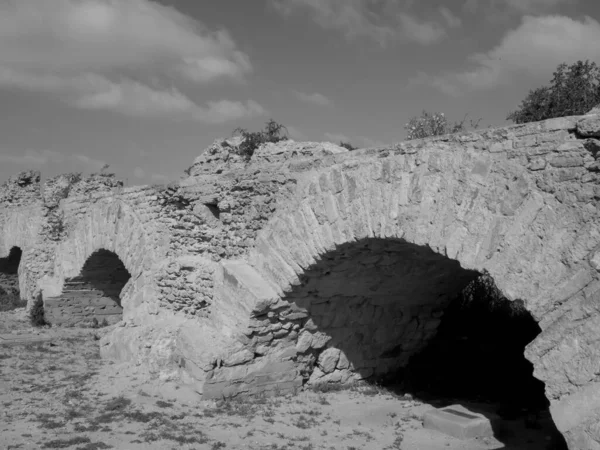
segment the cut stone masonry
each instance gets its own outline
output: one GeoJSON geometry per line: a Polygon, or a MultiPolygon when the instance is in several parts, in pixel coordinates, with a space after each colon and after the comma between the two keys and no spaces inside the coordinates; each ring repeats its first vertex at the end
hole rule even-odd
{"type": "Polygon", "coordinates": [[[448,301],[478,274],[487,270],[509,300],[521,299],[543,331],[527,348],[526,357],[534,364],[535,376],[544,382],[554,421],[572,449],[591,449],[600,446],[600,354],[596,343],[600,336],[600,219],[600,115],[592,114],[406,142],[394,146],[348,151],[333,144],[285,141],[260,147],[249,162],[237,154],[239,139],[219,140],[197,158],[180,181],[166,186],[125,187],[111,175],[63,175],[40,185],[39,173],[27,172],[9,180],[0,190],[0,258],[18,246],[23,252],[18,271],[20,295],[31,302],[41,291],[51,322],[73,324],[104,319],[121,322],[101,342],[102,356],[144,366],[151,375],[190,384],[207,398],[289,392],[311,383],[340,383],[377,377],[398,369],[434,335],[448,301]],[[94,270],[93,282],[80,278],[99,252],[114,259],[101,267],[124,267],[115,272],[94,270]]]}

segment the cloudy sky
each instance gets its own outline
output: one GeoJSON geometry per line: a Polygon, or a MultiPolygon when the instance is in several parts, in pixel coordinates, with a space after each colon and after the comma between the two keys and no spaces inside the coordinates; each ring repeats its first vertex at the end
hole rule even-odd
{"type": "Polygon", "coordinates": [[[501,126],[530,89],[548,83],[557,64],[587,58],[600,63],[600,2],[594,0],[123,0],[0,0],[0,181],[27,167],[41,169],[46,177],[67,171],[96,171],[105,163],[129,184],[160,183],[176,179],[214,139],[230,135],[236,126],[259,130],[270,117],[287,126],[295,140],[347,140],[360,147],[396,142],[405,139],[404,123],[424,110],[444,112],[450,119],[481,118],[481,125],[501,126]]]}

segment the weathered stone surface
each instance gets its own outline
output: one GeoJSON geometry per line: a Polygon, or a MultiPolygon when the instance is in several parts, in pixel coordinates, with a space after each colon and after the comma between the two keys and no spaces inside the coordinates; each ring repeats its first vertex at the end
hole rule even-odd
{"type": "Polygon", "coordinates": [[[591,109],[587,114],[589,115],[593,114],[597,114],[600,115],[600,105],[597,105],[597,106],[591,109]]]}
{"type": "MultiPolygon", "coordinates": [[[[332,144],[284,142],[259,148],[249,163],[237,153],[239,139],[219,140],[198,158],[180,181],[167,186],[125,187],[113,177],[65,175],[40,184],[40,174],[29,171],[9,180],[0,190],[0,259],[8,256],[13,247],[23,250],[18,270],[0,276],[0,283],[14,287],[29,302],[41,291],[52,315],[76,321],[99,316],[98,307],[118,317],[115,304],[122,305],[122,324],[100,342],[103,356],[143,365],[155,376],[192,383],[209,398],[293,390],[305,383],[340,383],[382,375],[400,368],[433,336],[447,302],[477,273],[487,270],[510,299],[522,299],[544,331],[526,348],[537,377],[544,381],[554,417],[572,448],[594,448],[579,443],[600,443],[597,421],[600,410],[596,372],[600,361],[599,267],[600,231],[600,173],[597,160],[600,116],[589,115],[405,142],[394,146],[348,151],[332,144]],[[131,276],[119,292],[104,296],[86,281],[85,294],[73,297],[70,283],[81,275],[85,264],[99,249],[116,255],[131,276]]],[[[96,277],[111,278],[111,274],[96,272],[96,277]]]]}
{"type": "Polygon", "coordinates": [[[593,115],[590,117],[586,117],[580,120],[577,124],[577,130],[579,134],[583,137],[588,137],[595,138],[600,137],[600,115],[593,115]]]}
{"type": "Polygon", "coordinates": [[[318,361],[319,366],[324,373],[327,374],[333,372],[339,360],[340,356],[340,350],[335,348],[328,348],[320,354],[318,361]]]}

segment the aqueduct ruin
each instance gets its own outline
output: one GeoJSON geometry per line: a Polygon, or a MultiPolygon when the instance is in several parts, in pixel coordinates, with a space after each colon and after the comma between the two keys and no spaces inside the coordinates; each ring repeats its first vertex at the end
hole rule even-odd
{"type": "Polygon", "coordinates": [[[524,352],[538,379],[543,380],[553,419],[571,448],[600,448],[600,254],[600,161],[600,115],[587,115],[416,141],[350,152],[331,144],[283,142],[261,147],[249,162],[236,153],[237,140],[218,141],[198,158],[179,182],[166,186],[126,187],[109,175],[63,175],[41,184],[39,172],[24,172],[5,183],[0,193],[0,257],[9,257],[13,248],[22,250],[18,281],[21,296],[31,301],[41,291],[51,322],[74,324],[103,319],[121,322],[100,342],[103,356],[144,365],[151,373],[194,385],[207,398],[272,391],[287,392],[308,383],[336,383],[382,375],[401,368],[434,337],[444,311],[455,294],[479,274],[487,271],[507,298],[521,301],[542,330],[524,352]]]}

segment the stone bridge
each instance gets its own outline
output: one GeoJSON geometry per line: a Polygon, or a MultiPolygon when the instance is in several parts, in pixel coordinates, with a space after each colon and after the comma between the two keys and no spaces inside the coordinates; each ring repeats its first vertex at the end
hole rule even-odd
{"type": "Polygon", "coordinates": [[[19,249],[18,283],[21,296],[31,301],[42,292],[47,316],[53,323],[77,324],[96,319],[119,324],[100,342],[103,356],[143,365],[153,375],[192,384],[208,398],[265,392],[287,392],[309,383],[343,383],[380,376],[400,368],[433,337],[447,303],[476,276],[486,270],[509,300],[522,300],[543,331],[526,349],[526,357],[534,364],[534,375],[544,382],[554,421],[572,448],[600,448],[600,238],[598,206],[600,201],[600,116],[594,114],[402,143],[391,147],[348,151],[331,144],[284,142],[261,147],[248,162],[236,153],[237,140],[216,142],[196,160],[179,182],[166,186],[124,187],[110,175],[62,175],[41,185],[39,173],[25,172],[5,183],[0,194],[0,254],[6,267],[19,249]]]}

